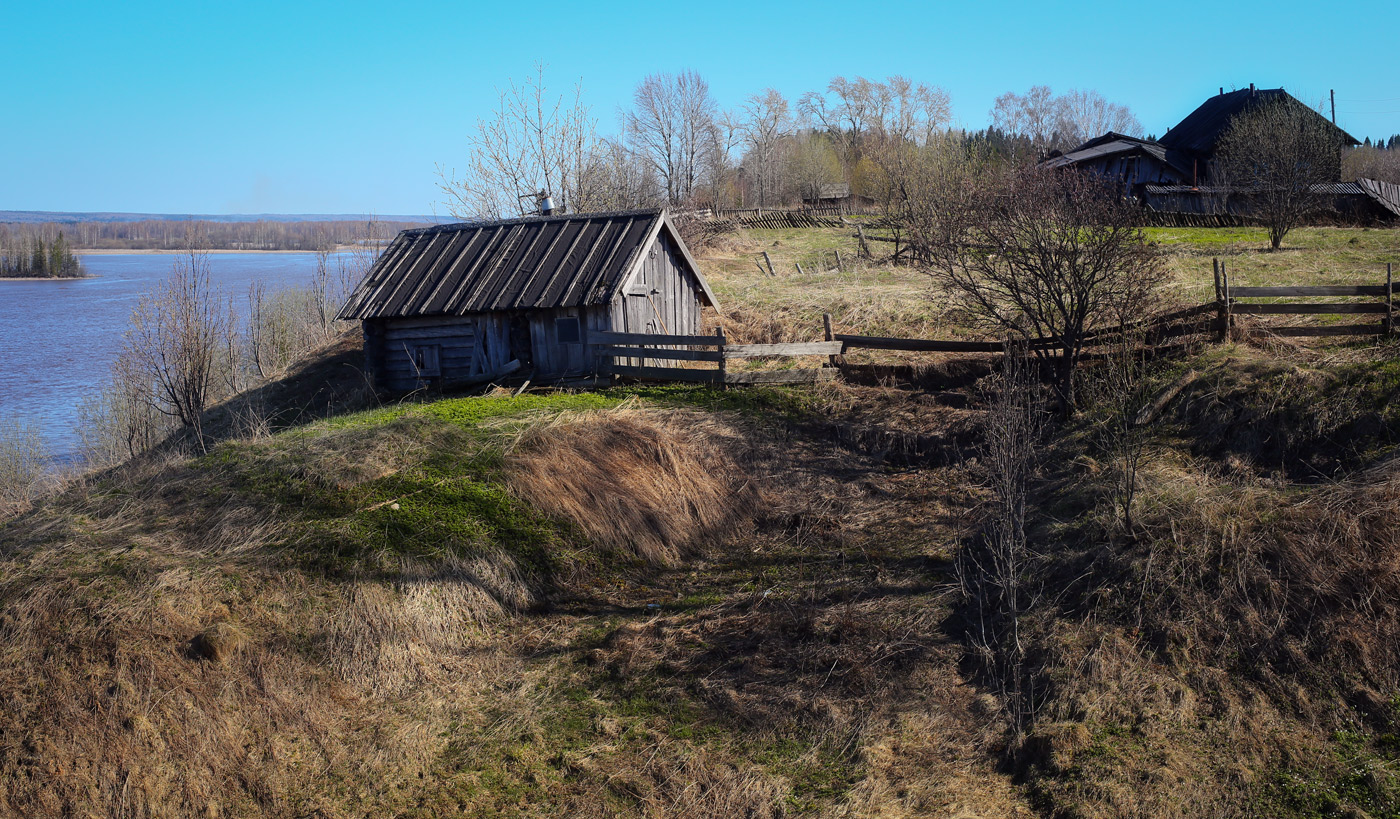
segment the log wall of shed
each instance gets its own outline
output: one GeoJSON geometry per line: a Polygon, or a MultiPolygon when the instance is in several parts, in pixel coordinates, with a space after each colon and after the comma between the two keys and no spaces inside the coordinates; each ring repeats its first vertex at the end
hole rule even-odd
{"type": "Polygon", "coordinates": [[[433,317],[380,320],[366,323],[366,342],[367,364],[373,371],[375,386],[390,393],[403,393],[436,383],[445,383],[487,375],[499,371],[509,361],[509,346],[504,316],[495,314],[477,314],[463,317],[433,317]],[[436,375],[421,371],[415,362],[415,350],[420,347],[434,348],[438,369],[436,375]]]}

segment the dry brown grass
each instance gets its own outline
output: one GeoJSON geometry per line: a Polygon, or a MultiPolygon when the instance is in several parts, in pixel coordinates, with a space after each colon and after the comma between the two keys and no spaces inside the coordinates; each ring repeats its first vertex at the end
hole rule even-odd
{"type": "Polygon", "coordinates": [[[512,490],[537,509],[570,523],[586,534],[591,543],[659,565],[675,565],[686,552],[728,534],[737,523],[751,518],[759,499],[759,489],[733,454],[744,449],[738,434],[719,419],[696,412],[660,411],[626,407],[593,413],[565,415],[523,431],[506,460],[505,477],[512,490]]]}

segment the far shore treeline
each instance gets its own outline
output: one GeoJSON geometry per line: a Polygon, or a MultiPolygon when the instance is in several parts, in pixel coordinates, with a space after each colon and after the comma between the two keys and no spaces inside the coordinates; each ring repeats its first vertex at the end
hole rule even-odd
{"type": "MultiPolygon", "coordinates": [[[[366,220],[225,222],[164,219],[148,219],[136,221],[101,221],[22,223],[0,222],[0,270],[25,271],[35,269],[28,259],[35,247],[59,245],[73,251],[92,250],[185,250],[190,246],[190,233],[198,234],[200,246],[208,250],[277,251],[319,251],[346,245],[361,245],[382,243],[404,229],[425,226],[424,222],[366,220]]],[[[10,272],[1,275],[51,275],[46,273],[10,272]]]]}
{"type": "Polygon", "coordinates": [[[75,278],[84,276],[85,272],[63,232],[58,232],[50,238],[37,233],[13,233],[0,227],[0,278],[75,278]]]}

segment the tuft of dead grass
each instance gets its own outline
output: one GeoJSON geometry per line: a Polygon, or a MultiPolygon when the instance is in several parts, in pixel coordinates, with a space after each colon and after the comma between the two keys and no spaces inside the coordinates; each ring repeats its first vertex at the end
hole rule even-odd
{"type": "Polygon", "coordinates": [[[511,490],[538,510],[576,526],[595,545],[658,565],[675,565],[686,552],[725,535],[738,523],[751,517],[759,502],[759,489],[733,454],[738,434],[718,417],[687,411],[659,411],[624,407],[610,410],[560,416],[522,431],[504,462],[505,479],[511,490]]]}

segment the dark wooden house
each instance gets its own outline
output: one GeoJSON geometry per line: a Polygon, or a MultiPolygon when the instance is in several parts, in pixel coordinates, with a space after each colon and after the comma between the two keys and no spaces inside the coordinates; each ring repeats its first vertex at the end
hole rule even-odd
{"type": "Polygon", "coordinates": [[[591,334],[602,331],[678,335],[700,335],[702,307],[719,305],[666,211],[654,210],[530,217],[491,222],[451,224],[403,231],[386,250],[338,315],[362,322],[367,366],[378,389],[396,394],[428,386],[450,386],[490,380],[517,370],[538,380],[556,380],[593,374],[596,366],[591,334]]]}
{"type": "Polygon", "coordinates": [[[1263,105],[1281,104],[1296,109],[1301,115],[1315,118],[1335,132],[1338,150],[1336,179],[1340,182],[1340,151],[1342,146],[1361,144],[1354,137],[1334,125],[1324,117],[1282,89],[1256,89],[1252,83],[1249,88],[1225,92],[1208,99],[1160,138],[1160,144],[1180,157],[1182,162],[1190,164],[1191,176],[1182,183],[1196,185],[1219,184],[1221,180],[1216,165],[1217,147],[1235,117],[1263,105]]]}
{"type": "Polygon", "coordinates": [[[1130,194],[1143,184],[1164,185],[1188,183],[1190,179],[1190,160],[1156,141],[1109,132],[1086,142],[1068,153],[1051,155],[1043,163],[1051,167],[1072,167],[1093,172],[1102,177],[1119,181],[1130,194]]]}

